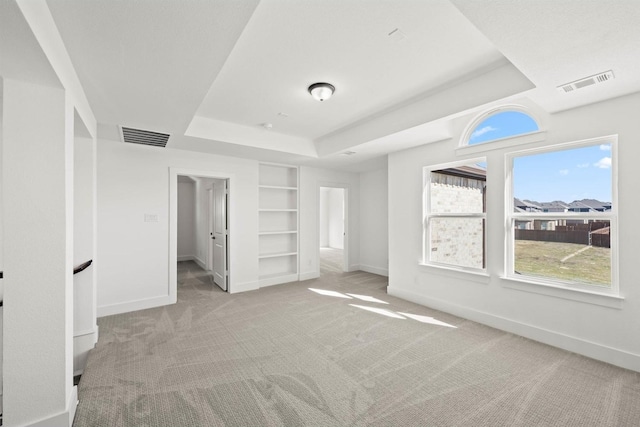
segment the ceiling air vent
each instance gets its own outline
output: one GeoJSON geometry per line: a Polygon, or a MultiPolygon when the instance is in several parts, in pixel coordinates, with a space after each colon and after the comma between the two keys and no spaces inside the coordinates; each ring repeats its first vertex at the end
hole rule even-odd
{"type": "Polygon", "coordinates": [[[126,127],[121,127],[122,141],[126,143],[130,143],[160,147],[165,147],[171,134],[162,133],[126,127]]]}
{"type": "Polygon", "coordinates": [[[614,78],[614,73],[611,70],[601,73],[568,83],[557,87],[558,91],[565,93],[572,92],[578,89],[597,84],[606,82],[614,78]]]}

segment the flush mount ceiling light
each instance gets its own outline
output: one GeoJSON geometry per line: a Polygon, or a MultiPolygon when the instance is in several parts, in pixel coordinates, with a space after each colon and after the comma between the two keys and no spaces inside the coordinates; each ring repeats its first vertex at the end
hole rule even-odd
{"type": "Polygon", "coordinates": [[[323,101],[328,99],[332,96],[335,91],[335,87],[328,83],[314,83],[307,88],[309,92],[313,98],[319,101],[323,101]]]}

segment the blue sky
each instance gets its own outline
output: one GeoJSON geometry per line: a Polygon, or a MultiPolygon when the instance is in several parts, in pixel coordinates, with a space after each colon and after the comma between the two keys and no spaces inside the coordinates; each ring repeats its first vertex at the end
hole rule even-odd
{"type": "MultiPolygon", "coordinates": [[[[593,146],[514,158],[514,197],[541,202],[558,200],[568,202],[583,199],[596,199],[603,202],[612,202],[611,144],[602,144],[593,146]]],[[[472,134],[469,143],[473,144],[539,130],[536,122],[526,114],[515,111],[506,111],[490,116],[479,124],[472,134]]]]}
{"type": "Polygon", "coordinates": [[[504,111],[490,116],[479,124],[471,135],[469,142],[470,145],[506,137],[532,132],[538,130],[538,126],[534,120],[529,116],[523,113],[516,111],[504,111]]]}
{"type": "Polygon", "coordinates": [[[599,145],[515,158],[513,175],[514,189],[514,197],[541,202],[547,202],[557,200],[568,202],[583,199],[596,199],[603,202],[608,202],[612,201],[611,144],[599,145]]]}

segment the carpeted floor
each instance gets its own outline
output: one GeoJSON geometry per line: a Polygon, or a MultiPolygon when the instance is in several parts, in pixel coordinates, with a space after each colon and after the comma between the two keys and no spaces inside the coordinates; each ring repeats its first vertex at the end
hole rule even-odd
{"type": "Polygon", "coordinates": [[[322,276],[326,273],[343,273],[343,266],[344,262],[343,257],[343,250],[334,248],[324,247],[320,249],[320,272],[322,276]]]}
{"type": "Polygon", "coordinates": [[[193,262],[180,263],[179,303],[171,306],[100,318],[100,341],[90,356],[79,386],[79,402],[74,426],[311,426],[640,426],[640,375],[385,295],[386,278],[362,272],[344,273],[325,271],[320,279],[281,285],[234,295],[221,292],[193,262]]]}

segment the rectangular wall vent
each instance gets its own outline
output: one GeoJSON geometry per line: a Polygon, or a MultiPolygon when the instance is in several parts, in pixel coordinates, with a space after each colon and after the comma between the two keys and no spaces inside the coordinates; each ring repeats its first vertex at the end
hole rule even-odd
{"type": "Polygon", "coordinates": [[[121,131],[122,141],[126,143],[130,143],[160,147],[165,147],[171,134],[161,133],[121,126],[121,131]]]}
{"type": "Polygon", "coordinates": [[[572,92],[578,89],[597,84],[606,82],[614,78],[614,73],[611,70],[601,73],[571,82],[557,87],[559,92],[564,93],[572,92]]]}

